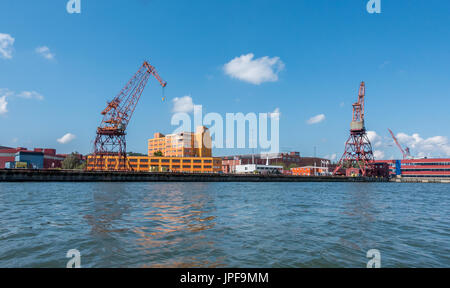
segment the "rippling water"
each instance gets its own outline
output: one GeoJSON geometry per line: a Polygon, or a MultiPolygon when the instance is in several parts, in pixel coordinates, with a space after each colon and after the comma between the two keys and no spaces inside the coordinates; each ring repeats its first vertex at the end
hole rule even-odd
{"type": "Polygon", "coordinates": [[[382,267],[450,267],[450,186],[446,184],[339,183],[37,183],[0,183],[0,267],[65,267],[68,260],[65,255],[69,249],[78,249],[81,253],[81,266],[86,267],[365,267],[367,262],[366,253],[369,249],[380,249],[382,267]]]}

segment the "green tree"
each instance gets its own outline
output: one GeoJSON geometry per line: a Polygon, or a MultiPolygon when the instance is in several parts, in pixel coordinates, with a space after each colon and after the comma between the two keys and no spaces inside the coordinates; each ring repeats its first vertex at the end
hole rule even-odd
{"type": "Polygon", "coordinates": [[[133,152],[128,152],[128,156],[148,156],[146,155],[141,153],[133,152]]]}
{"type": "Polygon", "coordinates": [[[64,169],[68,169],[72,170],[74,169],[78,170],[82,170],[86,168],[86,162],[82,160],[82,155],[76,152],[73,152],[73,153],[69,155],[63,160],[62,164],[62,168],[64,169]]]}
{"type": "Polygon", "coordinates": [[[284,170],[288,170],[285,168],[287,168],[285,163],[281,162],[276,162],[278,163],[274,163],[270,165],[277,166],[282,166],[284,170]]]}
{"type": "Polygon", "coordinates": [[[156,151],[158,152],[154,152],[153,155],[153,156],[158,157],[163,157],[164,156],[162,152],[163,151],[156,151]]]}

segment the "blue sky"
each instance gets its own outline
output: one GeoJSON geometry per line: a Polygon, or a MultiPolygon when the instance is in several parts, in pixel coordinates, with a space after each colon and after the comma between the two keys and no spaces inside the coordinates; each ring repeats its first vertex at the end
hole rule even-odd
{"type": "MultiPolygon", "coordinates": [[[[107,100],[113,99],[146,58],[157,68],[161,76],[169,83],[166,90],[167,102],[161,102],[161,88],[153,78],[149,82],[128,128],[128,150],[146,153],[146,140],[156,132],[171,132],[175,128],[169,124],[173,113],[173,99],[189,95],[195,104],[202,104],[204,112],[228,113],[271,112],[278,108],[280,112],[280,145],[282,151],[296,150],[306,156],[314,154],[314,145],[319,156],[339,157],[343,151],[351,118],[351,104],[356,100],[359,83],[364,80],[367,86],[366,123],[379,157],[389,158],[402,156],[389,137],[387,129],[391,128],[399,137],[403,145],[410,145],[413,154],[423,156],[450,156],[450,112],[450,91],[448,84],[450,76],[450,2],[437,0],[382,0],[382,14],[369,14],[366,10],[366,0],[242,1],[197,0],[193,1],[146,0],[82,0],[82,13],[78,15],[66,13],[66,0],[1,0],[0,5],[0,43],[9,43],[9,49],[0,54],[0,146],[52,147],[63,153],[74,151],[91,153],[95,130],[101,120],[100,113],[107,100]],[[277,63],[267,66],[276,78],[258,78],[262,83],[229,77],[223,66],[236,58],[250,54],[257,60],[264,57],[277,63]],[[321,123],[307,124],[309,118],[322,114],[326,117],[321,123]],[[68,133],[77,136],[63,145],[56,140],[68,133]]],[[[216,150],[215,155],[240,153],[244,151],[216,150]]]]}

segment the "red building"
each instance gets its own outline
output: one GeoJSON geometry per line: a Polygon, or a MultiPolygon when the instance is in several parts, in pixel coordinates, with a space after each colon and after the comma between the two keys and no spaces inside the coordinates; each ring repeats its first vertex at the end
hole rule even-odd
{"type": "Polygon", "coordinates": [[[415,178],[413,177],[426,178],[446,178],[450,177],[450,158],[437,158],[429,159],[426,158],[422,159],[393,160],[380,160],[375,162],[380,163],[387,163],[389,167],[390,176],[394,177],[397,176],[415,178]]]}
{"type": "Polygon", "coordinates": [[[15,148],[6,147],[0,146],[0,169],[4,169],[7,162],[15,162],[17,152],[31,152],[42,153],[44,161],[44,166],[43,164],[44,169],[61,168],[62,166],[62,161],[65,159],[66,155],[56,154],[56,149],[50,149],[36,148],[33,150],[29,150],[26,148],[21,147],[15,148]]]}

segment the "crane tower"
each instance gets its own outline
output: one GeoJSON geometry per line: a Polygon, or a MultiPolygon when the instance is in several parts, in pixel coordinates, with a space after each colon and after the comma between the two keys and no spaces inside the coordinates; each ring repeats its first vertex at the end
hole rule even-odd
{"type": "Polygon", "coordinates": [[[359,89],[358,100],[357,102],[353,104],[353,116],[351,124],[350,135],[345,146],[345,151],[333,173],[334,175],[343,167],[350,167],[359,168],[362,176],[372,176],[373,172],[373,167],[371,164],[374,160],[372,146],[366,132],[364,117],[365,117],[365,104],[364,100],[365,96],[365,83],[362,82],[359,89]]]}

